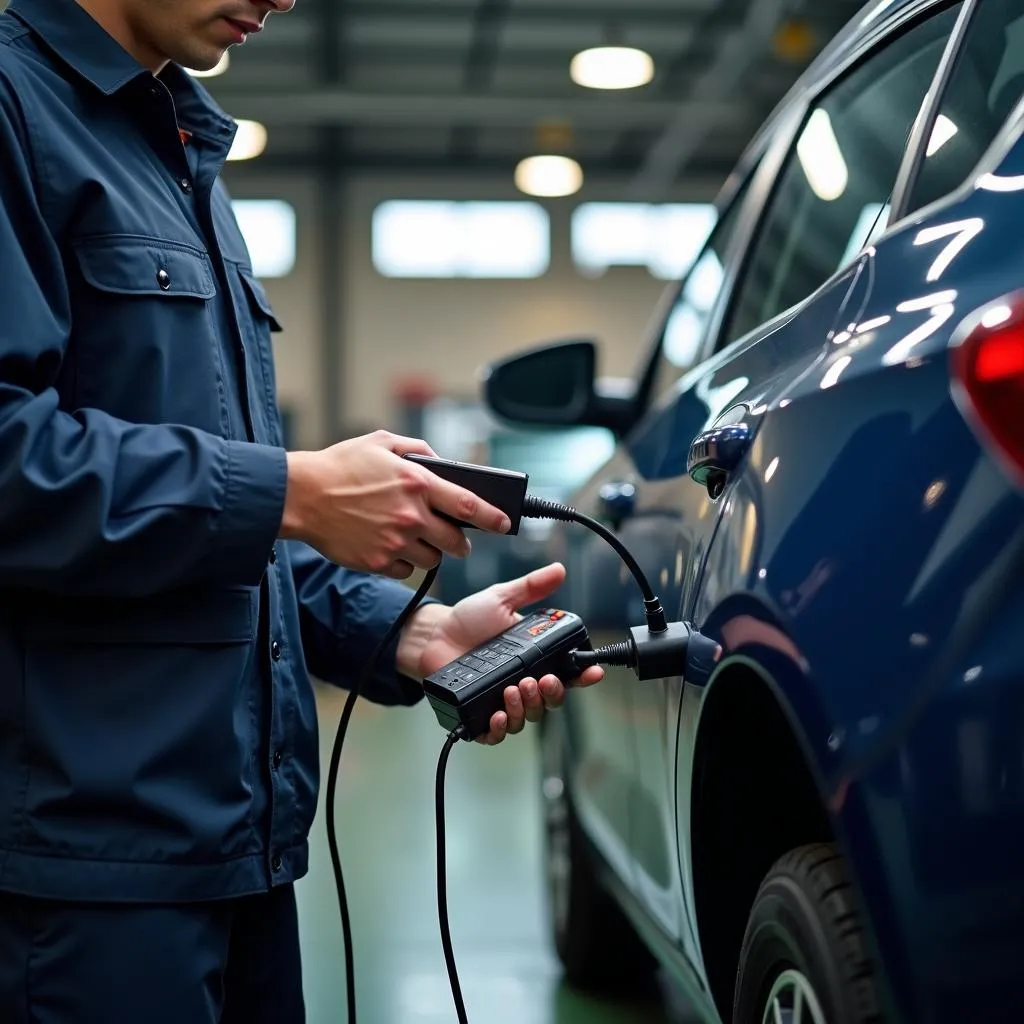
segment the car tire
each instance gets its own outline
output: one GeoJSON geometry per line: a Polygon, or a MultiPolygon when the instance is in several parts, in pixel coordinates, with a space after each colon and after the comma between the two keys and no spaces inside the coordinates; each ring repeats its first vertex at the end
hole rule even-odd
{"type": "Polygon", "coordinates": [[[734,1003],[734,1024],[763,1024],[779,1019],[798,1019],[792,1004],[802,1002],[801,1024],[880,1024],[883,1020],[863,931],[841,854],[832,844],[816,844],[797,848],[779,859],[765,877],[750,914],[741,952],[734,1003]],[[777,1017],[773,1006],[777,1000],[781,1012],[777,1017]]]}
{"type": "Polygon", "coordinates": [[[601,884],[595,865],[594,855],[576,814],[567,782],[564,725],[548,717],[541,727],[542,771],[542,800],[545,816],[545,859],[547,871],[547,903],[554,946],[563,968],[565,981],[575,989],[590,993],[624,995],[651,991],[657,963],[619,906],[601,884]]]}

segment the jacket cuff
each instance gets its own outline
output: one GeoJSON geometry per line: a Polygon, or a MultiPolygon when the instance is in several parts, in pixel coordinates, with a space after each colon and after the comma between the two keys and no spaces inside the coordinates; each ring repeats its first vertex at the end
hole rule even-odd
{"type": "Polygon", "coordinates": [[[278,537],[283,516],[287,485],[287,456],[284,448],[232,440],[224,440],[224,472],[222,508],[215,522],[212,557],[218,571],[246,586],[258,586],[265,572],[272,549],[278,537]]]}
{"type": "MultiPolygon", "coordinates": [[[[382,652],[373,675],[369,681],[368,693],[375,702],[385,705],[415,705],[424,698],[424,691],[420,682],[399,672],[397,668],[397,653],[401,635],[399,632],[382,652]]],[[[403,584],[396,582],[392,585],[382,586],[376,594],[377,606],[380,618],[375,617],[375,621],[384,621],[385,627],[397,619],[412,598],[414,591],[403,584]]],[[[349,635],[347,648],[357,664],[365,664],[384,635],[384,628],[377,631],[349,635]]],[[[418,609],[430,604],[440,603],[437,599],[427,596],[419,603],[418,609]]]]}

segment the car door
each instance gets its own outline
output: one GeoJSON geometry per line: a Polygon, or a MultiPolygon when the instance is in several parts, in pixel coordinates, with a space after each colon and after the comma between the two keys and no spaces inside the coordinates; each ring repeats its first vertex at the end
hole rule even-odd
{"type": "MultiPolygon", "coordinates": [[[[770,479],[773,467],[762,465],[755,439],[759,417],[770,396],[816,365],[843,315],[860,269],[854,258],[885,221],[886,210],[912,130],[957,19],[958,3],[898,26],[815,96],[794,107],[795,130],[782,132],[755,179],[752,207],[757,225],[720,277],[729,283],[716,297],[719,327],[705,342],[711,358],[672,382],[672,364],[658,370],[665,390],[595,484],[596,496],[618,501],[615,512],[604,510],[651,580],[671,618],[687,618],[700,585],[714,588],[715,580],[702,581],[702,566],[720,518],[731,514],[728,489],[717,499],[687,476],[687,460],[696,437],[726,424],[746,431],[747,444],[734,468],[770,479]],[[755,201],[766,187],[771,195],[764,205],[755,201]]],[[[699,702],[699,691],[678,677],[626,684],[636,770],[630,786],[630,841],[636,890],[650,915],[696,964],[699,960],[685,895],[690,871],[686,834],[689,811],[686,767],[692,754],[678,745],[699,702]]],[[[686,289],[668,319],[660,359],[671,364],[673,319],[685,315],[686,289]]],[[[758,523],[743,522],[740,559],[753,560],[758,523]]],[[[639,592],[633,586],[623,608],[630,625],[643,622],[639,592]]]]}
{"type": "MultiPolygon", "coordinates": [[[[648,833],[642,819],[659,811],[643,801],[637,769],[638,758],[632,725],[637,684],[631,670],[608,667],[604,681],[573,704],[571,720],[574,772],[573,785],[578,811],[592,840],[627,885],[635,883],[633,838],[648,833]]],[[[642,599],[635,582],[606,541],[585,530],[573,528],[556,533],[558,548],[552,553],[568,566],[563,603],[584,618],[594,646],[620,641],[630,625],[644,621],[642,599]]],[[[656,346],[667,354],[665,360],[645,368],[646,388],[663,389],[687,361],[691,362],[705,335],[705,325],[723,285],[725,265],[742,218],[751,176],[745,176],[724,210],[704,249],[670,305],[656,346]]],[[[635,474],[628,446],[620,445],[609,461],[571,499],[576,508],[619,531],[646,572],[658,564],[661,540],[666,530],[664,510],[648,503],[640,510],[635,505],[635,474]]],[[[673,595],[681,591],[671,580],[669,590],[661,595],[667,607],[673,607],[673,595]]]]}

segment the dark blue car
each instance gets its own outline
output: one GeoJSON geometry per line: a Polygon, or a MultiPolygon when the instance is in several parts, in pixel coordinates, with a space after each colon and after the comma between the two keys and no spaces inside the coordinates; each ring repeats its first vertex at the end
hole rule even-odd
{"type": "MultiPolygon", "coordinates": [[[[610,669],[604,684],[571,695],[563,714],[549,715],[541,738],[554,937],[569,980],[593,988],[642,982],[659,962],[674,971],[707,1020],[746,1024],[890,1022],[977,1024],[1024,1021],[1024,106],[1024,4],[1019,0],[889,0],[872,4],[828,47],[754,140],[720,195],[718,224],[686,280],[670,296],[631,395],[603,395],[595,384],[595,345],[577,342],[531,349],[490,368],[484,389],[491,408],[510,423],[604,426],[619,438],[615,455],[572,497],[577,508],[611,526],[637,557],[671,617],[685,620],[722,647],[713,671],[642,682],[628,669],[610,669]]],[[[644,620],[641,593],[610,547],[580,526],[559,526],[543,556],[564,559],[570,572],[558,602],[584,616],[595,644],[616,641],[644,620]]]]}

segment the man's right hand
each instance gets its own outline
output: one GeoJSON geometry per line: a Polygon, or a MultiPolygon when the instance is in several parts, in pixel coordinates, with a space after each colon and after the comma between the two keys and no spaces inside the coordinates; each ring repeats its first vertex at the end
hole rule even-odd
{"type": "Polygon", "coordinates": [[[304,541],[338,565],[400,579],[408,578],[416,568],[428,569],[437,565],[443,553],[464,558],[471,548],[463,530],[438,516],[438,511],[491,532],[506,533],[511,525],[506,515],[467,490],[445,480],[421,466],[402,458],[406,454],[436,455],[424,441],[379,432],[345,441],[318,452],[293,452],[288,454],[288,485],[280,537],[304,541]]]}

